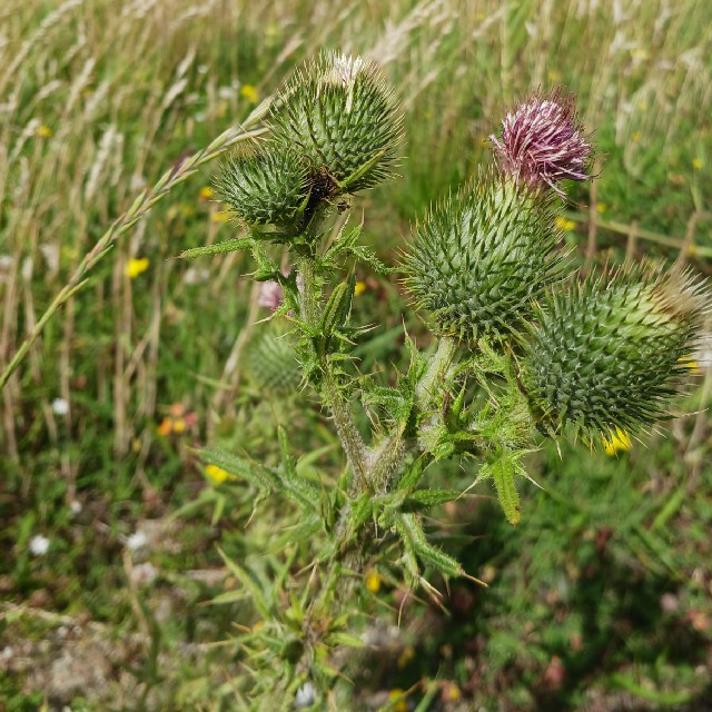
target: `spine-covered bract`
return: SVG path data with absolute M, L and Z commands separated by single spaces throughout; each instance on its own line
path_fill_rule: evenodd
M 524 382 L 534 413 L 550 431 L 559 432 L 567 423 L 590 435 L 598 433 L 605 437 L 619 431 L 635 431 L 666 415 L 670 397 L 678 391 L 681 378 L 688 367 L 686 360 L 698 340 L 703 315 L 709 302 L 702 281 L 685 272 L 674 271 L 667 274 L 636 269 L 618 271 L 607 283 L 599 277 L 572 284 L 565 290 L 551 294 L 541 308 L 537 325 L 532 328 L 530 343 L 523 361 Z
M 497 338 L 510 335 L 532 311 L 533 300 L 560 274 L 561 258 L 555 251 L 560 237 L 554 223 L 549 197 L 532 191 L 528 186 L 503 176 L 481 172 L 475 181 L 435 206 L 421 223 L 416 225 L 404 258 L 405 283 L 420 308 L 428 311 L 433 331 L 437 334 L 474 342 L 484 336 Z
M 263 225 L 272 224 L 283 227 L 293 225 L 298 219 L 309 193 L 307 164 L 293 147 L 270 140 L 241 149 L 226 162 L 215 183 L 218 195 L 238 218 L 249 224 Z
M 367 60 L 338 53 L 325 53 L 319 59 L 305 67 L 287 86 L 273 108 L 271 121 L 275 137 L 287 144 L 296 146 L 308 160 L 314 184 L 327 196 L 353 192 L 373 186 L 390 176 L 394 168 L 402 130 L 402 116 L 397 104 L 383 80 L 375 64 Z

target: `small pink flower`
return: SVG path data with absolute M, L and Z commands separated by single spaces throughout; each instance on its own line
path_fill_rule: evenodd
M 261 284 L 258 300 L 259 306 L 266 307 L 275 312 L 281 305 L 283 301 L 283 290 L 280 284 L 274 280 L 268 280 Z
M 500 140 L 494 135 L 490 137 L 495 147 L 502 169 L 517 180 L 523 180 L 535 187 L 546 185 L 563 197 L 563 192 L 557 183 L 565 179 L 580 181 L 589 179 L 588 165 L 591 154 L 591 146 L 576 115 L 573 98 L 556 91 L 545 96 L 533 96 L 513 111 L 508 113 L 502 123 L 502 135 Z

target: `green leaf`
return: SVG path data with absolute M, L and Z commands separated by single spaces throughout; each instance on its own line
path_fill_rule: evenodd
M 460 490 L 442 489 L 424 489 L 413 492 L 405 501 L 404 507 L 410 503 L 419 506 L 431 507 L 442 503 L 455 500 L 462 494 Z
M 355 257 L 369 265 L 377 274 L 384 275 L 397 271 L 395 268 L 390 268 L 378 258 L 374 251 L 363 245 L 356 245 L 349 247 L 347 251 Z
M 286 431 L 281 425 L 278 429 L 278 436 L 282 458 L 282 463 L 283 467 L 280 476 L 281 483 L 286 494 L 299 504 L 307 507 L 311 509 L 319 509 L 321 502 L 321 496 L 319 490 L 303 478 L 298 475 L 294 461 L 289 451 Z
M 206 246 L 197 247 L 185 250 L 178 255 L 178 259 L 189 259 L 206 256 L 229 253 L 253 246 L 253 240 L 250 238 L 236 238 Z
M 208 604 L 215 605 L 224 605 L 239 602 L 250 598 L 249 592 L 244 589 L 240 589 L 236 590 L 231 590 L 225 591 L 217 595 L 210 600 Z
M 216 465 L 233 475 L 249 482 L 259 489 L 270 491 L 280 484 L 277 478 L 268 468 L 217 448 L 203 448 L 198 451 L 198 455 L 204 462 Z
M 249 572 L 227 556 L 221 548 L 217 547 L 219 554 L 230 571 L 242 584 L 250 596 L 252 602 L 256 609 L 263 619 L 268 620 L 271 616 L 269 603 L 266 598 L 264 592 L 257 582 Z
M 364 646 L 362 639 L 355 635 L 344 632 L 336 632 L 329 635 L 327 640 L 328 644 L 335 646 L 342 646 L 354 648 L 360 648 Z
M 514 479 L 517 472 L 516 466 L 512 457 L 506 454 L 502 454 L 496 461 L 490 464 L 489 469 L 493 478 L 498 499 L 505 515 L 507 519 L 511 524 L 516 525 L 520 522 L 521 517 L 519 496 L 515 484 Z
M 408 492 L 416 487 L 421 478 L 425 468 L 426 458 L 423 455 L 413 462 L 405 471 L 397 485 L 397 491 Z
M 413 552 L 420 561 L 436 569 L 446 576 L 458 577 L 466 574 L 459 563 L 440 549 L 434 546 L 428 542 L 419 520 L 414 514 L 406 513 L 397 517 L 395 523 L 396 529 L 406 545 L 406 552 Z
M 351 308 L 353 297 L 355 282 L 355 278 L 352 273 L 347 280 L 341 283 L 334 288 L 326 305 L 324 311 L 321 324 L 323 333 L 328 336 L 339 330 L 346 324 Z

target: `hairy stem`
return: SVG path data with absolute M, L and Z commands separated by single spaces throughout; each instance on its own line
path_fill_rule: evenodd
M 349 402 L 340 388 L 327 355 L 319 359 L 323 374 L 323 395 L 327 406 L 330 410 L 343 448 L 355 479 L 356 491 L 364 491 L 369 485 L 369 481 L 367 468 L 366 447 L 353 419 Z M 308 325 L 315 325 L 319 317 L 320 291 L 315 279 L 314 260 L 308 256 L 303 256 L 298 263 L 298 269 L 303 281 L 303 285 L 300 296 L 301 317 Z

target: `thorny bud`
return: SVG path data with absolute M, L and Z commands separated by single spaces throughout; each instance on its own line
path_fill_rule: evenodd
M 568 289 L 549 295 L 540 311 L 538 324 L 531 329 L 531 336 L 523 362 L 523 380 L 533 411 L 550 431 L 559 432 L 567 422 L 590 436 L 599 433 L 606 437 L 621 430 L 634 432 L 665 415 L 669 400 L 678 390 L 682 376 L 690 370 L 685 360 L 695 347 L 700 334 L 702 317 L 709 309 L 709 294 L 703 281 L 684 271 L 661 272 L 638 267 L 620 270 L 607 282 L 601 277 L 591 277 L 582 283 L 572 283 Z
M 215 184 L 218 195 L 240 219 L 249 224 L 291 226 L 297 219 L 308 195 L 308 176 L 305 162 L 294 148 L 272 141 L 266 141 L 242 148 L 224 164 Z
M 441 336 L 451 336 L 474 343 L 483 336 L 503 337 L 509 335 L 531 312 L 533 300 L 543 289 L 560 275 L 562 262 L 560 255 L 555 252 L 560 236 L 554 226 L 550 199 L 502 176 L 480 173 L 475 181 L 434 207 L 414 229 L 414 236 L 404 255 L 405 283 L 419 307 L 430 312 L 434 332 Z
M 302 370 L 294 347 L 288 334 L 281 334 L 272 328 L 249 345 L 246 354 L 245 370 L 250 381 L 260 392 L 280 396 L 292 394 L 298 390 L 302 376 Z
M 308 65 L 289 83 L 272 110 L 272 125 L 276 138 L 299 149 L 309 161 L 313 188 L 320 193 L 319 198 L 329 198 L 342 193 L 352 193 L 375 185 L 391 175 L 396 159 L 402 131 L 403 115 L 375 64 L 367 60 L 338 53 L 323 53 L 319 59 Z

